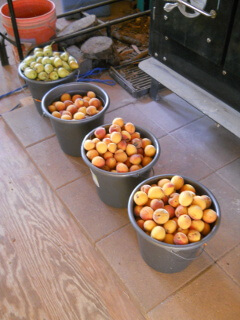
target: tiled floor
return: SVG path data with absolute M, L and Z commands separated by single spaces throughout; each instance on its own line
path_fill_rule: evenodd
M 205 252 L 182 272 L 171 274 L 160 273 L 150 268 L 141 257 L 135 232 L 130 225 L 126 209 L 116 209 L 104 204 L 98 196 L 91 174 L 81 158 L 71 157 L 63 153 L 48 119 L 39 115 L 32 101 L 17 110 L 4 113 L 0 121 L 1 143 L 0 158 L 2 162 L 0 172 L 3 180 L 0 184 L 1 192 L 1 202 L 6 208 L 5 189 L 9 205 L 9 209 L 0 222 L 0 257 L 3 268 L 1 273 L 4 280 L 0 281 L 0 320 L 48 320 L 117 319 L 182 320 L 239 320 L 240 310 L 240 139 L 168 90 L 162 91 L 162 99 L 156 103 L 147 96 L 135 99 L 117 84 L 112 87 L 103 84 L 99 84 L 110 96 L 111 105 L 105 117 L 105 123 L 109 123 L 114 117 L 119 116 L 149 130 L 158 138 L 161 148 L 160 158 L 154 169 L 154 174 L 173 173 L 191 177 L 200 181 L 214 193 L 220 205 L 222 217 L 220 228 L 217 233 L 207 244 Z M 14 263 L 14 254 L 20 241 L 19 265 L 24 264 L 23 272 L 15 261 L 13 270 L 5 263 L 3 242 L 9 255 Z M 39 259 L 38 255 L 43 257 L 50 246 L 56 246 L 63 256 L 52 258 L 52 251 L 43 259 Z M 7 99 L 9 110 L 17 100 L 30 95 L 28 91 Z M 22 271 L 27 284 L 18 285 L 17 297 L 10 300 Z M 4 183 L 8 178 L 18 192 L 12 195 Z M 14 212 L 18 202 L 31 204 L 29 217 L 24 206 L 19 205 L 19 212 Z M 66 296 L 59 298 L 57 289 L 59 282 Z M 9 158 L 8 153 L 17 149 L 16 159 Z M 22 193 L 21 182 L 27 185 L 28 193 Z M 11 167 L 11 173 L 5 179 L 7 164 Z M 24 252 L 33 242 L 34 246 L 28 255 Z M 97 299 L 101 299 L 95 310 L 92 306 Z M 47 200 L 42 202 L 40 194 L 46 194 Z M 36 290 L 30 286 L 30 280 L 36 284 Z M 43 283 L 50 283 L 45 293 Z M 61 272 L 65 272 L 65 278 L 58 277 Z M 37 314 L 33 312 L 34 308 L 43 312 Z M 19 184 L 14 183 L 17 176 L 20 180 Z M 15 298 L 16 310 L 11 304 Z M 16 226 L 22 222 L 22 230 Z M 14 222 L 10 216 L 18 217 Z M 68 279 L 68 287 L 63 283 Z M 110 78 L 107 73 L 102 77 Z M 42 233 L 43 243 L 39 240 Z M 11 237 L 12 243 L 7 243 Z M 66 299 L 71 296 L 70 302 Z M 68 258 L 64 260 L 65 253 Z

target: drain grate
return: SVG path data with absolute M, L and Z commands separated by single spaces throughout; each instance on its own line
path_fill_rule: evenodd
M 151 85 L 151 77 L 144 72 L 140 69 L 138 67 L 138 63 L 134 63 L 130 65 L 117 67 L 118 68 L 110 67 L 110 68 L 109 72 L 113 79 L 121 85 L 124 89 L 130 93 L 133 97 L 138 98 L 149 93 L 149 92 Z

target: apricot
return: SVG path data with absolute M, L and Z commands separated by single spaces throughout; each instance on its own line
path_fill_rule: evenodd
M 151 187 L 151 185 L 147 184 L 145 184 L 141 186 L 140 189 L 142 191 L 146 193 L 147 195 L 148 193 L 148 192 Z
M 121 131 L 122 137 L 122 139 L 127 141 L 125 142 L 129 142 L 131 140 L 131 136 L 130 133 L 125 130 L 123 130 Z
M 159 187 L 163 187 L 164 184 L 170 182 L 170 180 L 166 178 L 162 178 L 164 179 L 160 179 L 157 183 L 157 184 Z
M 63 114 L 61 117 L 61 119 L 66 120 L 72 120 L 72 116 L 71 116 L 67 114 Z
M 51 113 L 57 110 L 55 105 L 52 104 L 48 106 L 49 113 L 50 111 Z
M 129 143 L 126 148 L 126 152 L 128 156 L 130 156 L 134 154 L 137 154 L 137 149 L 134 145 Z
M 137 149 L 142 148 L 142 140 L 139 138 L 135 138 L 131 140 L 131 142 Z
M 108 150 L 113 153 L 115 153 L 117 149 L 117 144 L 112 142 L 108 144 L 107 143 Z
M 135 131 L 132 135 L 131 133 L 131 140 L 133 140 L 135 138 L 140 138 L 141 136 L 139 132 Z
M 114 169 L 116 166 L 117 162 L 115 158 L 111 157 L 112 158 L 107 158 L 106 160 L 106 164 L 110 169 Z
M 92 143 L 93 141 L 95 145 L 102 140 L 100 140 L 100 139 L 95 137 L 95 138 L 92 139 Z
M 177 232 L 181 232 L 185 234 L 186 236 L 188 234 L 189 230 L 190 229 L 183 229 L 179 227 L 178 226 Z
M 175 214 L 177 218 L 178 217 L 181 215 L 185 215 L 189 212 L 188 211 L 187 207 L 180 205 L 178 205 L 175 210 Z
M 150 162 L 151 164 L 152 158 L 147 156 L 143 156 L 142 161 L 142 163 L 143 167 L 147 166 Z
M 170 182 L 166 183 L 162 186 L 162 189 L 165 195 L 169 196 L 175 191 L 175 187 L 174 184 L 173 184 Z
M 196 220 L 200 220 L 203 216 L 203 211 L 200 206 L 196 205 L 190 205 L 188 208 L 188 214 L 192 219 Z
M 70 112 L 72 115 L 78 111 L 78 109 L 75 105 L 71 104 L 72 105 L 67 106 L 66 110 Z
M 117 145 L 118 149 L 121 149 L 125 151 L 127 147 L 127 143 L 126 140 L 121 140 Z
M 86 157 L 87 156 L 89 160 L 91 160 L 95 157 L 99 155 L 96 149 L 92 149 L 90 150 L 86 153 Z
M 87 114 L 86 109 L 86 107 L 84 106 L 79 108 L 78 107 L 78 112 L 81 112 L 86 115 Z
M 143 226 L 144 224 L 144 220 L 140 219 L 138 220 L 136 221 L 138 222 L 136 222 L 141 229 L 144 230 Z
M 210 209 L 205 209 L 203 212 L 202 220 L 207 223 L 212 223 L 216 221 L 217 219 L 217 214 L 214 210 Z
M 132 165 L 129 167 L 129 171 L 131 172 L 136 171 L 142 168 L 142 166 L 140 165 Z
M 189 230 L 188 234 L 187 235 L 189 242 L 197 242 L 201 240 L 201 233 L 199 231 L 195 230 Z
M 135 205 L 133 209 L 134 214 L 136 217 L 140 217 L 140 212 L 143 207 L 144 206 Z
M 193 200 L 192 205 L 198 205 L 202 210 L 206 209 L 206 201 L 200 196 L 197 195 L 193 197 Z
M 168 204 L 166 205 L 164 205 L 164 209 L 168 211 L 169 215 L 169 218 L 173 218 L 175 215 L 175 208 Z
M 179 204 L 183 205 L 184 206 L 188 206 L 192 203 L 193 199 L 193 193 L 187 190 L 186 191 L 182 191 L 179 196 Z
M 92 162 L 93 165 L 99 168 L 103 167 L 105 165 L 105 161 L 103 157 L 99 156 L 97 156 L 93 158 L 91 162 Z
M 188 244 L 188 239 L 187 235 L 182 232 L 177 232 L 174 236 L 173 240 L 176 245 L 183 245 Z
M 96 96 L 96 94 L 92 91 L 88 91 L 87 94 L 88 97 L 91 98 L 95 98 Z
M 161 226 L 155 226 L 152 230 L 150 236 L 155 239 L 161 241 L 163 241 L 165 239 L 166 233 L 165 229 Z
M 76 105 L 72 103 L 74 102 L 71 100 L 66 100 L 62 103 L 64 103 L 66 109 L 69 105 L 74 105 L 74 106 Z
M 83 106 L 84 106 L 84 102 L 82 98 L 78 98 L 74 101 L 74 105 L 75 104 L 77 108 L 79 108 Z
M 84 145 L 84 149 L 88 151 L 92 149 L 95 149 L 95 144 L 92 140 L 88 139 L 86 141 L 85 139 Z
M 95 106 L 88 106 L 86 109 L 86 114 L 90 116 L 97 114 L 97 110 Z
M 202 232 L 204 228 L 204 221 L 200 220 L 192 220 L 191 225 L 189 229 L 194 230 L 198 230 L 196 231 Z
M 63 102 L 59 101 L 56 101 L 58 102 L 54 102 L 56 103 L 54 104 L 56 108 L 57 111 L 60 111 L 65 110 L 65 106 Z
M 145 192 L 141 191 L 137 191 L 134 195 L 133 199 L 136 204 L 139 205 L 144 205 L 146 204 L 148 200 L 148 196 Z
M 78 98 L 82 98 L 82 96 L 78 94 L 76 94 L 71 97 L 72 102 L 76 102 L 74 101 Z
M 153 213 L 153 220 L 158 224 L 162 224 L 166 223 L 169 219 L 169 215 L 168 211 L 162 208 L 158 208 L 160 209 L 156 209 Z
M 148 206 L 143 206 L 143 207 L 140 212 L 140 215 L 141 219 L 146 220 L 152 220 L 153 218 L 153 212 L 154 212 L 152 208 Z
M 147 145 L 151 145 L 152 143 L 150 139 L 148 138 L 143 138 L 142 141 L 142 146 L 144 149 Z
M 109 130 L 108 128 L 109 133 L 116 132 L 121 132 L 121 127 L 120 126 L 116 124 L 112 124 L 111 126 L 110 124 Z
M 201 197 L 203 198 L 206 203 L 206 209 L 207 209 L 211 206 L 212 202 L 211 198 L 210 197 L 206 195 L 202 195 Z
M 107 146 L 104 142 L 100 141 L 96 143 L 96 150 L 100 153 L 98 154 L 103 154 L 108 150 Z
M 177 224 L 176 221 L 172 220 L 168 220 L 163 226 L 167 234 L 169 233 L 173 233 L 175 232 L 177 228 Z
M 116 119 L 115 117 L 112 121 L 112 124 L 116 124 L 121 127 L 125 126 L 124 125 L 124 120 L 122 118 L 118 117 Z
M 111 143 L 111 139 L 107 137 L 106 137 L 102 139 L 103 142 L 107 144 L 107 145 Z
M 60 99 L 63 103 L 65 100 L 71 100 L 71 95 L 68 93 L 63 93 L 60 98 Z
M 158 225 L 152 220 L 146 220 L 143 225 L 143 229 L 146 231 L 151 232 L 154 227 Z
M 182 188 L 184 184 L 184 180 L 181 176 L 177 175 L 174 175 L 171 179 L 171 183 L 173 183 L 175 187 L 175 190 L 181 189 Z
M 156 209 L 163 208 L 164 206 L 164 204 L 162 200 L 158 199 L 150 199 L 150 207 L 155 211 Z
M 106 129 L 103 127 L 99 127 L 95 129 L 94 132 L 95 137 L 100 138 L 98 139 L 103 139 L 105 137 L 106 133 Z
M 122 139 L 122 134 L 119 132 L 113 132 L 110 134 L 110 138 L 112 142 L 118 144 Z
M 111 151 L 107 151 L 102 155 L 105 160 L 109 159 L 107 158 L 112 158 L 113 157 L 113 153 L 109 152 Z
M 155 146 L 151 145 L 147 145 L 144 149 L 144 153 L 146 156 L 153 157 L 155 155 L 156 151 L 156 150 Z
M 133 123 L 129 122 L 128 122 L 124 125 L 124 129 L 131 134 L 133 134 L 135 131 L 135 127 Z
M 174 244 L 174 240 L 172 239 L 174 239 L 174 235 L 169 233 L 167 234 L 166 235 L 164 239 L 164 242 L 168 244 Z
M 141 163 L 142 159 L 142 155 L 138 154 L 135 154 L 131 155 L 129 159 L 130 163 L 137 165 L 139 165 Z
M 53 111 L 52 114 L 52 116 L 59 118 L 61 118 L 61 116 L 60 112 L 56 111 Z
M 162 189 L 163 188 L 161 188 L 157 186 L 154 186 L 150 188 L 148 193 L 148 197 L 151 199 L 162 199 L 164 197 L 164 193 Z
M 101 105 L 102 104 L 101 101 L 97 98 L 92 98 L 87 102 L 89 102 L 89 106 L 94 106 L 97 110 Z
M 191 191 L 195 193 L 196 193 L 196 189 L 190 184 L 185 184 L 181 187 L 180 192 L 185 191 Z
M 129 171 L 129 170 L 126 164 L 122 163 L 118 163 L 116 166 L 116 171 L 120 173 L 124 173 Z
M 211 229 L 210 224 L 209 224 L 205 222 L 204 223 L 204 227 L 202 231 L 201 232 L 202 235 L 205 236 L 210 233 Z
M 177 207 L 179 204 L 179 194 L 177 193 L 173 193 L 169 195 L 168 202 L 172 207 Z
M 183 229 L 188 229 L 191 225 L 191 219 L 189 215 L 180 215 L 178 218 L 177 222 L 179 227 Z
M 120 149 L 118 150 L 114 153 L 114 158 L 115 158 L 117 162 L 125 162 L 128 158 L 127 154 L 122 150 Z

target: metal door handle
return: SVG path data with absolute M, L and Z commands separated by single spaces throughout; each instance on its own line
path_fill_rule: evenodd
M 185 5 L 187 7 L 191 8 L 193 10 L 198 12 L 203 15 L 207 17 L 213 18 L 217 18 L 216 17 L 217 14 L 215 10 L 210 10 L 210 13 L 209 13 L 194 6 L 189 3 L 184 1 L 185 0 L 164 0 L 167 1 L 174 2 L 174 4 L 171 3 L 166 3 L 164 6 L 164 10 L 168 12 L 172 10 L 172 9 L 179 4 Z M 168 5 L 173 5 L 171 6 L 171 7 Z

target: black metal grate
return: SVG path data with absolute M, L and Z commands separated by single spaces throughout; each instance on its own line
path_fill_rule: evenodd
M 144 72 L 140 69 L 138 67 L 138 63 L 133 63 L 133 64 L 125 66 L 117 67 L 118 68 L 110 67 L 110 68 L 109 72 L 113 79 L 121 85 L 124 89 L 130 93 L 133 97 L 138 98 L 149 93 L 150 88 L 151 84 L 151 77 Z

